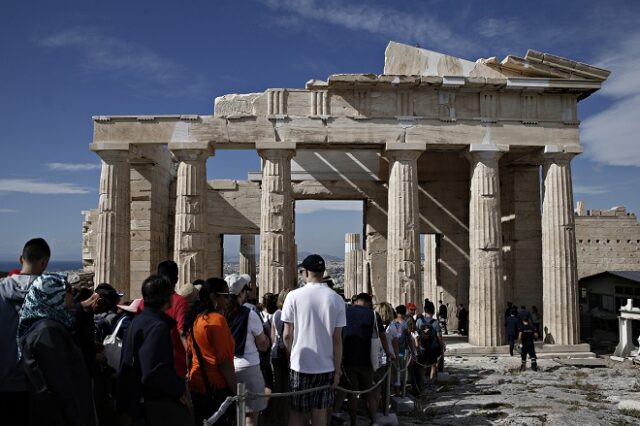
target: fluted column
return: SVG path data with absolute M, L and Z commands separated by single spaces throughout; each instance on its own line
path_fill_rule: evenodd
M 566 345 L 577 344 L 579 338 L 577 282 L 577 268 L 571 170 L 570 162 L 575 153 L 560 152 L 556 147 L 546 147 L 543 157 L 544 165 L 544 188 L 542 222 L 543 307 L 543 326 L 545 342 Z
M 471 145 L 468 157 L 471 167 L 469 219 L 470 268 L 469 307 L 469 343 L 476 346 L 497 346 L 503 344 L 504 324 L 503 312 L 504 296 L 502 265 L 502 247 L 500 193 L 499 160 L 504 148 L 493 145 Z
M 262 187 L 261 210 L 260 243 L 260 293 L 272 292 L 277 293 L 286 288 L 292 288 L 295 284 L 291 272 L 294 268 L 290 263 L 295 261 L 295 244 L 293 236 L 293 212 L 291 182 L 291 159 L 295 152 L 295 144 L 280 142 L 257 143 L 258 152 L 262 159 Z
M 250 286 L 254 297 L 258 295 L 254 291 L 256 287 L 256 264 L 255 241 L 255 235 L 243 234 L 240 237 L 240 247 L 239 270 L 240 274 L 248 274 L 251 278 L 251 284 Z
M 345 234 L 345 251 L 344 274 L 344 294 L 347 299 L 351 298 L 355 294 L 361 292 L 362 287 L 361 282 L 358 281 L 359 277 L 359 269 L 361 277 L 361 270 L 362 266 L 361 262 L 362 256 L 359 256 L 360 248 L 360 234 L 353 233 Z
M 94 149 L 102 160 L 98 215 L 97 240 L 94 284 L 108 283 L 117 289 L 127 293 L 127 297 L 131 296 L 130 281 L 130 175 L 129 150 L 127 146 L 123 149 Z
M 190 283 L 197 279 L 206 279 L 208 255 L 207 214 L 207 197 L 206 160 L 213 153 L 208 144 L 181 143 L 168 146 L 179 161 L 177 174 L 174 252 L 174 261 L 178 264 L 179 274 L 178 286 Z
M 389 160 L 387 254 L 387 301 L 393 305 L 419 302 L 422 295 L 419 252 L 419 239 L 420 227 L 419 218 L 418 173 L 417 160 L 424 151 L 426 147 L 424 143 L 386 143 L 386 156 Z

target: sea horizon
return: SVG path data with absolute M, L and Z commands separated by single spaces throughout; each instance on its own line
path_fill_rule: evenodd
M 53 261 L 50 261 L 47 268 L 47 272 L 61 272 L 75 270 L 79 270 L 83 269 L 82 262 L 81 260 L 57 260 Z M 7 272 L 15 268 L 20 268 L 20 263 L 16 260 L 0 260 L 0 271 Z

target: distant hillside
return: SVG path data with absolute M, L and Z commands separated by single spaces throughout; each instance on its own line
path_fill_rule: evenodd
M 239 263 L 239 253 L 225 253 L 224 261 L 228 263 Z M 327 254 L 320 254 L 327 262 L 341 262 L 344 260 L 343 258 Z M 304 251 L 300 251 L 302 252 L 298 252 L 298 259 L 301 260 L 312 253 Z M 258 261 L 258 259 L 255 260 Z

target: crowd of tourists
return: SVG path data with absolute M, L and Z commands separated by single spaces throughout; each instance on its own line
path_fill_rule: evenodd
M 260 303 L 253 299 L 251 277 L 238 274 L 199 280 L 176 289 L 179 268 L 172 260 L 160 263 L 156 272 L 141 283 L 142 298 L 122 303 L 123 294 L 106 282 L 93 289 L 73 289 L 63 275 L 45 273 L 51 253 L 47 243 L 40 237 L 27 242 L 20 257 L 22 268 L 0 282 L 0 407 L 3 413 L 3 424 L 37 425 L 200 425 L 220 410 L 216 425 L 235 424 L 235 409 L 226 406 L 242 382 L 247 392 L 245 424 L 256 425 L 262 418 L 273 424 L 342 424 L 340 413 L 345 402 L 351 424 L 355 424 L 357 396 L 347 391 L 362 391 L 371 423 L 386 400 L 386 386 L 374 386 L 391 373 L 391 393 L 422 392 L 435 385 L 445 349 L 442 335 L 447 333 L 447 307 L 441 301 L 438 311 L 428 298 L 420 310 L 414 303 L 394 307 L 384 302 L 378 303 L 367 293 L 356 294 L 348 301 L 333 289 L 333 283 L 326 273 L 324 260 L 318 255 L 309 256 L 298 266 L 305 285 L 297 289 L 264 294 Z M 292 392 L 287 398 L 270 397 L 271 393 Z

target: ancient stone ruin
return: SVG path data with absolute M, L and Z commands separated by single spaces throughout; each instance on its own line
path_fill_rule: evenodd
M 577 103 L 600 88 L 609 71 L 553 55 L 529 50 L 524 57 L 511 56 L 469 61 L 393 42 L 387 46 L 384 74 L 335 74 L 324 80 L 309 80 L 303 89 L 271 88 L 261 93 L 225 95 L 216 99 L 214 115 L 128 116 L 95 116 L 92 149 L 102 160 L 99 209 L 86 213 L 84 255 L 88 267 L 95 270 L 95 283 L 110 282 L 131 297 L 138 297 L 140 283 L 161 260 L 173 257 L 180 266 L 180 283 L 222 274 L 221 239 L 224 234 L 260 235 L 259 280 L 260 292 L 277 292 L 296 283 L 294 210 L 296 200 L 362 200 L 364 207 L 362 253 L 347 260 L 361 269 L 360 287 L 393 304 L 441 298 L 452 307 L 463 302 L 470 310 L 470 344 L 491 347 L 503 343 L 503 313 L 505 300 L 541 307 L 548 340 L 565 346 L 578 343 L 576 248 L 570 159 L 581 152 Z M 262 160 L 262 171 L 247 181 L 224 180 L 206 181 L 206 159 L 223 149 L 256 149 Z M 419 243 L 422 234 L 425 241 L 424 275 L 421 271 Z

